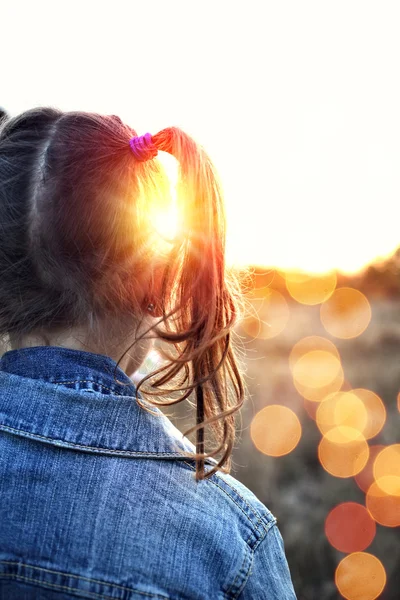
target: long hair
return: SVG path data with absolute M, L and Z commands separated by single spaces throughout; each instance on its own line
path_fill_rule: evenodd
M 178 127 L 165 128 L 151 137 L 158 150 L 172 154 L 178 161 L 177 207 L 180 218 L 179 231 L 161 261 L 152 223 L 152 207 L 156 208 L 169 196 L 169 182 L 161 162 L 156 158 L 144 162 L 136 161 L 128 142 L 137 133 L 117 117 L 85 112 L 64 112 L 52 107 L 38 107 L 11 118 L 0 119 L 0 336 L 20 337 L 36 331 L 55 331 L 77 326 L 96 332 L 96 324 L 115 316 L 137 325 L 143 313 L 139 299 L 162 265 L 162 284 L 156 300 L 159 320 L 150 330 L 171 352 L 164 352 L 165 364 L 142 380 L 137 389 L 146 381 L 152 381 L 147 396 L 167 396 L 179 391 L 179 397 L 160 404 L 174 404 L 192 396 L 196 399 L 196 425 L 182 435 L 196 431 L 196 453 L 188 455 L 196 461 L 196 480 L 208 478 L 219 469 L 229 473 L 235 438 L 235 414 L 244 402 L 244 383 L 232 342 L 232 334 L 240 309 L 240 289 L 238 281 L 227 271 L 225 263 L 225 216 L 221 185 L 212 162 L 202 147 Z M 217 444 L 208 454 L 204 449 L 204 433 L 208 426 Z M 205 472 L 204 459 L 223 452 L 215 467 Z

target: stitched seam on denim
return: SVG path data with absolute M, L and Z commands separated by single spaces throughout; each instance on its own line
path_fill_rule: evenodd
M 251 559 L 249 562 L 249 566 L 245 575 L 241 586 L 237 591 L 235 595 L 232 600 L 234 600 L 238 598 L 243 590 L 248 580 L 253 562 L 254 560 L 254 551 L 252 551 L 252 554 Z
M 57 384 L 67 384 L 80 383 L 84 383 L 89 382 L 94 383 L 116 395 L 123 396 L 125 395 L 123 394 L 118 392 L 96 381 L 97 380 L 89 379 L 85 380 L 79 379 L 80 380 L 71 381 L 55 380 L 51 380 L 50 383 Z M 128 388 L 130 384 L 128 382 L 127 386 Z
M 54 587 L 60 589 L 69 590 L 75 592 L 80 592 L 94 596 L 98 598 L 108 600 L 116 600 L 115 597 L 107 596 L 109 595 L 99 594 L 87 590 L 83 590 L 75 587 L 64 586 L 37 579 L 29 578 L 24 576 L 13 574 L 0 574 L 0 578 L 8 577 L 32 582 L 42 584 L 41 587 L 48 586 Z M 168 600 L 168 596 L 163 596 L 151 594 L 144 592 L 131 588 L 129 591 L 140 594 L 147 597 L 154 598 L 158 598 L 162 600 Z
M 252 559 L 249 564 L 249 567 L 246 573 L 241 586 L 238 590 L 236 594 L 233 599 L 234 600 L 238 598 L 242 592 L 248 580 L 250 573 L 253 561 L 253 559 Z
M 50 573 L 54 573 L 87 581 L 111 586 L 125 590 L 131 591 L 132 588 L 130 588 L 107 582 L 82 576 L 76 575 L 70 573 L 58 571 L 59 570 L 48 569 L 41 567 L 24 563 L 18 561 L 14 561 L 0 560 L 0 563 L 4 564 L 17 565 L 24 566 L 28 568 Z
M 266 533 L 263 537 L 258 539 L 254 545 L 254 546 L 252 549 L 253 552 L 255 552 L 258 546 L 264 541 L 268 534 L 268 532 L 272 530 L 275 525 L 277 528 L 277 520 L 275 520 L 275 522 L 271 524 L 271 525 Z
M 247 556 L 246 555 L 244 559 L 241 567 L 234 580 L 228 589 L 225 593 L 225 596 L 227 599 L 230 598 L 231 591 L 234 587 L 239 576 L 243 576 L 244 577 L 242 585 L 232 598 L 237 598 L 244 586 L 247 580 L 249 572 L 250 571 L 253 560 L 253 554 L 252 550 L 250 550 L 251 554 L 249 562 L 249 565 L 247 569 L 247 572 L 244 572 L 244 569 L 247 558 Z
M 277 521 L 275 519 L 275 523 L 272 523 L 267 532 L 263 537 L 257 540 L 257 542 L 251 551 L 252 554 L 250 563 L 248 571 L 245 578 L 244 579 L 241 587 L 238 591 L 236 595 L 232 600 L 233 600 L 239 596 L 247 583 L 251 568 L 252 565 L 254 561 L 255 552 L 257 548 L 260 544 L 266 537 L 267 533 L 276 525 Z
M 257 539 L 255 546 L 254 544 L 253 551 L 255 550 L 255 549 L 261 541 L 265 538 L 267 534 L 273 526 L 277 524 L 277 520 L 275 517 L 273 522 L 269 521 L 267 525 L 263 522 L 265 535 Z M 251 534 L 248 539 L 247 538 L 246 544 L 248 544 L 253 534 Z M 258 524 L 261 520 L 262 522 L 263 517 L 260 517 Z M 257 530 L 258 526 L 256 529 Z
M 254 508 L 250 506 L 246 500 L 246 499 L 243 498 L 240 493 L 227 482 L 224 479 L 225 484 L 238 496 L 239 496 L 249 509 L 254 513 L 256 517 L 263 518 L 263 515 L 259 515 L 261 514 Z M 189 466 L 194 470 L 195 470 L 190 464 Z
M 76 448 L 106 450 L 107 452 L 116 454 L 133 455 L 142 454 L 147 455 L 147 454 L 156 456 L 159 455 L 172 455 L 175 457 L 187 458 L 186 456 L 184 457 L 179 453 L 173 452 L 172 451 L 168 452 L 136 451 L 126 450 L 117 450 L 99 446 L 88 446 L 76 444 L 76 443 L 58 439 L 56 438 L 51 438 L 32 433 L 21 429 L 17 429 L 0 423 L 0 430 L 4 430 L 12 432 L 20 432 L 26 434 L 26 436 L 35 439 L 39 438 L 45 440 L 62 442 L 67 445 Z
M 262 521 L 262 516 L 257 513 L 255 513 L 259 516 L 258 520 L 255 525 L 254 523 L 250 518 L 244 511 L 242 507 L 236 502 L 234 498 L 228 494 L 225 490 L 214 481 L 210 479 L 208 480 L 212 483 L 227 495 L 227 496 L 241 511 L 254 528 L 254 529 L 249 538 L 256 532 L 257 532 L 258 528 Z M 187 465 L 193 470 L 195 471 L 194 467 L 185 461 L 182 462 Z M 244 499 L 245 504 L 252 510 L 253 510 L 248 504 Z M 230 485 L 229 487 L 235 491 Z M 265 532 L 265 526 L 264 529 Z
M 239 576 L 242 576 L 242 570 L 244 570 L 244 568 L 246 561 L 247 557 L 245 555 L 244 561 L 243 559 L 242 565 L 234 580 L 226 592 L 226 596 L 229 597 L 230 592 L 234 587 Z
M 241 494 L 226 481 L 224 479 L 225 484 L 236 494 L 240 497 L 245 504 L 254 512 L 255 516 L 257 516 L 260 518 L 258 519 L 263 519 L 264 517 L 254 508 L 249 505 L 245 498 L 242 497 Z

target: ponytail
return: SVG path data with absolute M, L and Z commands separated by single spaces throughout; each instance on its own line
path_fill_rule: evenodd
M 140 383 L 160 375 L 151 385 L 157 390 L 150 395 L 163 394 L 161 388 L 183 369 L 185 386 L 173 390 L 186 392 L 180 399 L 162 405 L 180 402 L 194 391 L 196 400 L 196 425 L 185 432 L 184 436 L 196 431 L 196 454 L 192 455 L 196 462 L 196 480 L 208 478 L 219 469 L 228 473 L 231 468 L 231 455 L 235 439 L 234 415 L 242 406 L 244 399 L 244 384 L 237 363 L 232 345 L 232 329 L 237 319 L 239 307 L 239 288 L 232 276 L 227 275 L 225 264 L 225 215 L 221 186 L 211 160 L 203 149 L 189 136 L 177 127 L 165 129 L 152 136 L 152 142 L 160 150 L 170 153 L 178 160 L 179 168 L 177 191 L 177 207 L 181 220 L 177 239 L 169 257 L 164 277 L 161 304 L 164 328 L 158 327 L 157 333 L 160 338 L 175 345 L 179 356 L 170 359 L 169 364 L 146 376 Z M 218 445 L 206 455 L 204 449 L 204 435 L 206 424 L 210 426 Z M 204 474 L 204 458 L 215 456 L 222 450 L 224 454 L 214 468 Z M 173 315 L 173 330 L 168 318 Z

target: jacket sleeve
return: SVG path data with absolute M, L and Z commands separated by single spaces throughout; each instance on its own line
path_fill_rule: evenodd
M 275 523 L 256 548 L 254 552 L 253 561 L 248 578 L 238 600 L 297 600 L 296 594 L 294 590 L 287 560 L 285 555 L 283 539 L 277 526 Z

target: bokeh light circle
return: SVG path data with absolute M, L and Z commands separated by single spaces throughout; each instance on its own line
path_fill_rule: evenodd
M 305 400 L 316 403 L 320 402 L 328 395 L 341 389 L 344 382 L 344 376 L 342 366 L 337 371 L 337 366 L 340 361 L 340 355 L 335 345 L 327 339 L 319 336 L 309 336 L 299 340 L 293 347 L 289 356 L 289 365 L 293 375 L 293 382 L 295 387 L 298 392 Z M 320 385 L 316 387 L 315 383 L 322 384 L 320 375 L 315 376 L 316 369 L 321 366 L 318 362 L 324 362 L 325 357 L 325 374 L 321 377 L 330 382 L 326 385 Z M 337 373 L 333 379 L 328 376 L 329 364 Z M 321 352 L 327 354 L 309 354 L 314 352 Z M 314 419 L 314 411 L 311 411 Z M 327 356 L 329 353 L 333 358 Z
M 296 275 L 292 273 L 285 274 L 286 288 L 292 298 L 301 304 L 310 305 L 314 305 L 319 304 L 327 300 L 335 290 L 337 281 L 337 276 L 334 271 L 329 273 L 318 275 L 306 275 L 302 274 Z
M 370 445 L 369 450 L 369 457 L 367 463 L 362 471 L 355 475 L 355 480 L 359 488 L 366 493 L 374 481 L 373 466 L 375 459 L 381 450 L 382 450 L 386 447 L 380 443 L 376 445 Z
M 400 495 L 400 490 L 397 481 L 398 479 L 400 482 L 400 444 L 394 444 L 386 447 L 378 454 L 374 462 L 373 469 L 374 478 L 383 491 L 390 495 Z
M 366 426 L 363 432 L 366 439 L 370 439 L 376 436 L 382 429 L 386 420 L 386 409 L 382 400 L 378 395 L 370 390 L 362 388 L 357 388 L 351 391 L 362 401 L 366 409 L 368 418 Z
M 341 478 L 346 478 L 354 476 L 364 468 L 368 460 L 369 452 L 369 447 L 363 435 L 357 430 L 353 428 L 344 426 L 340 426 L 329 430 L 322 438 L 318 447 L 318 457 L 323 468 L 332 475 Z
M 319 396 L 315 394 L 314 400 L 310 400 L 303 395 L 303 403 L 304 407 L 308 414 L 311 419 L 315 421 L 318 408 L 319 408 L 320 402 L 324 402 L 331 396 L 339 392 L 335 390 L 332 393 L 331 388 L 332 386 L 328 386 L 327 388 L 315 388 L 320 392 Z M 346 391 L 351 390 L 351 387 L 347 381 L 343 381 L 343 383 L 341 386 L 341 391 Z M 321 393 L 325 389 L 329 391 L 324 394 Z M 333 388 L 335 388 L 336 380 L 335 380 Z
M 303 356 L 309 352 L 319 350 L 329 352 L 339 360 L 340 360 L 340 356 L 335 344 L 326 338 L 319 336 L 308 336 L 299 340 L 293 347 L 289 356 L 289 366 L 292 371 L 297 361 Z
M 325 520 L 325 533 L 331 545 L 338 550 L 345 553 L 360 552 L 366 549 L 372 542 L 376 533 L 376 526 L 375 522 L 366 508 L 360 504 L 353 502 L 344 502 L 332 509 Z
M 373 482 L 366 495 L 366 505 L 373 518 L 380 524 L 387 527 L 396 527 L 400 526 L 400 495 L 394 495 L 388 494 L 383 490 L 388 489 L 400 489 L 400 477 L 386 476 Z
M 358 432 L 362 433 L 365 437 L 364 432 L 367 426 L 368 420 L 368 416 L 367 411 L 362 401 L 354 394 L 351 391 L 339 392 L 329 395 L 319 406 L 316 415 L 316 422 L 318 427 L 323 434 L 336 427 L 348 427 L 347 434 L 352 430 L 356 432 L 356 437 L 358 437 Z
M 382 429 L 386 420 L 386 410 L 381 399 L 373 392 L 369 390 L 360 388 L 344 392 L 343 391 L 328 395 L 320 405 L 316 414 L 316 422 L 321 432 L 323 433 L 336 426 L 344 425 L 357 429 L 368 439 L 376 436 Z
M 341 363 L 339 359 L 329 352 L 318 350 L 313 350 L 305 354 L 300 358 L 296 362 L 293 369 L 293 380 L 303 386 L 308 386 L 314 388 L 318 388 L 327 386 L 332 383 L 341 371 Z
M 338 338 L 347 339 L 353 338 L 359 336 L 366 329 L 370 322 L 371 318 L 371 309 L 369 301 L 363 293 L 353 288 L 346 287 L 337 288 L 329 299 L 321 305 L 320 312 L 320 317 L 323 325 L 328 333 Z
M 320 387 L 316 387 L 301 385 L 299 381 L 295 379 L 293 382 L 295 387 L 298 392 L 303 398 L 308 400 L 314 403 L 318 403 L 323 401 L 327 396 L 338 391 L 343 387 L 344 381 L 344 375 L 343 370 L 341 367 L 337 375 L 328 385 Z
M 335 583 L 341 595 L 347 600 L 375 600 L 382 592 L 386 584 L 387 578 L 385 570 L 382 564 L 378 558 L 371 554 L 363 552 L 355 552 L 343 558 L 336 569 L 335 576 Z
M 256 448 L 264 454 L 277 457 L 290 453 L 297 445 L 301 437 L 302 430 L 300 422 L 297 416 L 292 410 L 287 407 L 279 405 L 269 405 L 261 410 L 253 417 L 250 428 L 250 432 L 251 438 Z
M 263 297 L 248 299 L 247 308 L 247 314 L 241 322 L 241 327 L 250 337 L 264 339 L 269 339 L 275 337 L 281 333 L 287 325 L 290 315 L 288 303 L 282 294 L 276 290 L 271 288 L 263 292 Z

